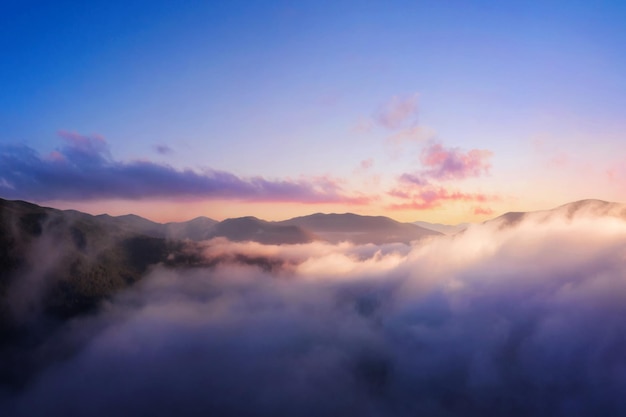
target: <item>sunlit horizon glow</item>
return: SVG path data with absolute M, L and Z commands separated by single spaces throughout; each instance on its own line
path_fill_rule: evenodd
M 52 207 L 118 215 L 134 213 L 158 222 L 183 221 L 203 215 L 217 220 L 250 215 L 271 221 L 320 212 L 384 215 L 400 221 L 425 221 L 449 224 L 483 221 L 509 211 L 537 211 L 584 199 L 626 202 L 625 118 L 626 98 L 626 6 L 620 2 L 549 2 L 419 2 L 365 3 L 348 1 L 326 6 L 315 2 L 191 2 L 174 6 L 165 1 L 93 2 L 60 6 L 45 2 L 5 2 L 0 7 L 0 36 L 5 64 L 0 69 L 3 91 L 0 101 L 0 198 L 21 199 Z

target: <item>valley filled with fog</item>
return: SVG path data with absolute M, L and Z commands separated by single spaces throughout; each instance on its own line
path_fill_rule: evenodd
M 275 233 L 270 244 L 238 230 L 240 240 L 219 233 L 198 239 L 129 235 L 126 229 L 107 239 L 91 232 L 96 220 L 65 212 L 30 218 L 23 213 L 42 213 L 35 207 L 4 212 L 5 233 L 22 252 L 3 251 L 2 311 L 5 322 L 0 353 L 0 407 L 3 416 L 63 415 L 68 416 L 206 415 L 237 416 L 297 415 L 302 416 L 482 416 L 486 415 L 535 416 L 623 415 L 626 411 L 626 219 L 626 206 L 589 200 L 542 212 L 507 214 L 448 236 L 420 231 L 418 238 L 407 241 L 393 224 L 397 239 L 379 239 L 375 244 L 341 238 L 320 238 L 319 229 L 302 229 L 303 242 L 282 244 Z M 102 282 L 98 291 L 65 275 L 82 271 L 97 277 L 94 267 L 125 279 Z M 44 224 L 27 238 L 18 236 L 31 224 Z M 268 233 L 252 220 L 255 235 Z M 138 255 L 141 260 L 118 251 L 121 246 Z M 292 227 L 295 223 L 280 225 L 267 223 L 264 227 Z M 58 249 L 60 238 L 73 249 Z M 81 267 L 63 269 L 68 262 Z

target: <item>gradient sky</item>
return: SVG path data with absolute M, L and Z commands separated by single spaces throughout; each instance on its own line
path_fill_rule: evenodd
M 185 220 L 202 214 L 217 219 L 248 215 L 274 220 L 318 212 L 350 212 L 388 216 L 403 221 L 421 220 L 448 223 L 483 220 L 506 211 L 543 209 L 585 198 L 626 201 L 626 3 L 618 1 L 577 2 L 417 1 L 88 1 L 2 1 L 0 5 L 0 197 L 95 213 L 123 214 L 133 212 L 158 221 Z

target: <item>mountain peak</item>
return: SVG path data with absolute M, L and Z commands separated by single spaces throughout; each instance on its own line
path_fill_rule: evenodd
M 401 242 L 405 243 L 423 238 L 430 235 L 439 235 L 439 232 L 426 229 L 410 223 L 401 223 L 385 216 L 367 216 L 350 213 L 331 213 L 327 214 L 317 213 L 312 215 L 297 217 L 280 222 L 278 224 L 298 226 L 310 231 L 325 240 L 332 242 L 349 241 L 359 244 L 372 243 L 376 244 Z
M 620 203 L 612 202 L 596 199 L 584 199 L 565 204 L 552 209 L 527 212 L 508 212 L 486 222 L 486 223 L 495 222 L 501 222 L 503 226 L 513 226 L 528 218 L 545 219 L 557 216 L 561 216 L 567 219 L 571 219 L 582 216 L 587 217 L 620 217 L 626 219 L 626 205 Z

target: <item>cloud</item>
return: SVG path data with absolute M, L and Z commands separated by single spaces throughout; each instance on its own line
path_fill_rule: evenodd
M 158 153 L 162 155 L 169 155 L 174 153 L 174 150 L 170 147 L 166 145 L 155 145 L 154 148 L 154 150 Z
M 445 148 L 441 143 L 433 142 L 426 147 L 422 152 L 420 160 L 425 169 L 421 172 L 421 176 L 432 179 L 441 180 L 464 179 L 470 177 L 477 177 L 489 173 L 491 166 L 489 160 L 493 154 L 491 151 L 486 150 L 474 149 L 464 152 L 457 148 Z
M 406 182 L 410 182 L 419 187 L 405 187 L 405 189 L 392 189 L 388 194 L 399 199 L 408 200 L 400 203 L 391 204 L 388 208 L 392 210 L 426 210 L 439 207 L 445 202 L 452 201 L 475 202 L 484 202 L 496 199 L 496 197 L 481 193 L 469 193 L 458 191 L 452 191 L 443 187 L 423 184 L 419 183 L 420 179 L 405 175 L 401 180 Z
M 475 207 L 473 210 L 473 214 L 476 215 L 492 215 L 494 212 L 491 208 L 487 207 Z
M 367 174 L 371 172 L 375 162 L 373 158 L 367 158 L 369 159 L 362 160 L 358 165 L 353 171 L 354 176 L 355 175 L 363 175 Z
M 213 268 L 171 269 L 156 267 L 139 285 L 105 303 L 97 314 L 68 323 L 36 353 L 39 360 L 55 353 L 59 356 L 16 392 L 0 391 L 0 406 L 8 417 L 28 415 L 154 416 L 185 415 L 413 416 L 417 415 L 474 416 L 497 415 L 522 416 L 625 415 L 626 324 L 623 319 L 626 309 L 626 221 L 619 217 L 565 214 L 559 212 L 525 216 L 515 224 L 503 219 L 473 226 L 454 236 L 433 238 L 410 247 L 312 244 L 279 247 L 221 241 L 204 242 L 205 257 L 238 252 L 283 259 L 288 267 L 272 272 L 249 265 L 225 264 Z
M 349 204 L 363 204 L 369 201 L 368 197 L 361 195 L 352 196 L 345 194 L 338 181 L 328 177 L 297 179 L 269 180 L 262 177 L 241 177 L 228 172 L 209 169 L 200 172 L 189 169 L 179 170 L 168 165 L 147 161 L 118 161 L 112 158 L 106 141 L 100 136 L 85 136 L 74 133 L 60 132 L 65 144 L 49 155 L 42 156 L 32 148 L 25 146 L 0 146 L 0 194 L 7 198 L 17 198 L 41 201 L 56 199 L 69 201 L 114 198 L 131 199 L 152 198 L 229 199 L 248 201 L 291 201 L 305 203 L 324 203 L 339 202 Z
M 403 126 L 408 121 L 416 118 L 418 107 L 417 95 L 415 94 L 407 97 L 395 96 L 387 103 L 380 108 L 374 118 L 377 123 L 382 126 L 389 129 L 396 129 Z
M 397 179 L 398 185 L 387 193 L 390 196 L 404 201 L 391 204 L 388 208 L 394 210 L 426 210 L 439 207 L 446 201 L 476 202 L 480 203 L 498 199 L 498 196 L 481 193 L 472 193 L 456 190 L 452 190 L 436 183 L 455 179 L 458 180 L 487 174 L 491 166 L 488 160 L 492 155 L 491 151 L 474 149 L 467 152 L 462 151 L 456 148 L 446 148 L 440 143 L 432 142 L 422 151 L 421 162 L 424 168 L 415 172 L 402 173 Z
M 387 138 L 387 142 L 393 145 L 400 145 L 407 142 L 424 142 L 428 140 L 433 140 L 437 134 L 435 130 L 428 127 L 422 126 L 414 126 L 401 130 Z
M 408 173 L 404 173 L 399 177 L 399 181 L 402 183 L 409 184 L 413 186 L 426 186 L 430 183 L 421 176 L 417 174 Z
M 359 167 L 360 169 L 365 170 L 369 170 L 374 164 L 374 159 L 372 158 L 368 158 L 370 159 L 363 160 L 360 162 Z

